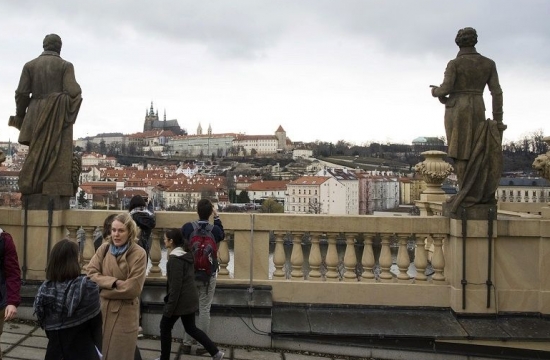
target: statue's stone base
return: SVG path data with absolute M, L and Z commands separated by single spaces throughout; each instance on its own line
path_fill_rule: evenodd
M 28 195 L 22 195 L 22 202 L 24 209 L 26 204 L 28 210 L 48 210 L 48 205 L 51 199 L 53 202 L 53 210 L 65 210 L 70 208 L 70 197 L 66 196 L 55 195 L 33 194 Z
M 462 213 L 465 208 L 466 215 L 467 220 L 489 220 L 489 212 L 492 208 L 494 214 L 496 214 L 497 210 L 496 204 L 476 204 L 466 208 L 460 207 L 458 208 L 456 213 L 451 212 L 452 202 L 443 202 L 443 216 L 449 217 L 453 219 L 462 219 Z M 496 219 L 496 215 L 494 218 Z

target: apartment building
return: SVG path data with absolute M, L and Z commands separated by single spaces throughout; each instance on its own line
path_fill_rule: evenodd
M 329 168 L 325 167 L 325 168 L 319 171 L 315 176 L 329 176 L 335 179 L 345 187 L 346 191 L 345 199 L 346 203 L 346 207 L 345 214 L 350 215 L 355 215 L 359 214 L 359 182 L 357 176 L 353 170 L 343 169 Z
M 550 201 L 550 184 L 545 178 L 524 178 L 504 177 L 499 180 L 499 186 L 496 193 L 497 200 L 501 202 L 530 203 L 541 203 Z
M 268 181 L 261 180 L 254 182 L 248 186 L 247 191 L 249 197 L 251 202 L 259 204 L 265 200 L 269 198 L 274 198 L 278 203 L 284 204 L 287 189 L 287 185 L 290 181 Z
M 334 178 L 329 176 L 304 176 L 292 181 L 287 184 L 287 191 L 285 199 L 285 213 L 302 214 L 327 214 L 342 215 L 346 214 L 346 187 Z

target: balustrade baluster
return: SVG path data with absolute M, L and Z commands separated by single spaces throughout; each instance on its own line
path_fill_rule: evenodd
M 149 254 L 151 259 L 151 267 L 149 270 L 148 276 L 153 278 L 162 277 L 162 273 L 161 269 L 159 265 L 162 258 L 162 255 L 160 242 L 164 240 L 164 229 L 154 229 L 151 234 L 151 246 Z
M 426 281 L 427 277 L 425 273 L 427 265 L 427 259 L 425 247 L 425 239 L 428 236 L 424 234 L 417 234 L 415 242 L 416 245 L 415 250 L 415 258 L 414 262 L 416 270 L 416 274 L 415 281 Z
M 407 281 L 411 279 L 407 273 L 410 263 L 410 259 L 408 254 L 407 245 L 408 235 L 404 234 L 399 234 L 397 235 L 399 243 L 397 258 L 397 265 L 400 273 L 396 276 L 398 281 Z
M 343 278 L 344 281 L 357 281 L 357 277 L 356 270 L 357 260 L 355 248 L 355 234 L 351 233 L 345 234 L 346 240 L 346 248 L 344 256 L 344 264 L 345 270 Z
M 390 243 L 392 235 L 390 234 L 383 234 L 381 240 L 381 251 L 379 260 L 380 268 L 380 273 L 379 278 L 381 282 L 385 282 L 389 281 L 393 279 L 390 269 L 392 265 L 392 260 L 390 247 Z
M 218 274 L 218 278 L 229 278 L 229 271 L 227 268 L 230 260 L 230 256 L 228 242 L 232 235 L 232 233 L 225 231 L 225 239 L 219 243 L 218 252 L 218 259 L 220 268 Z
M 290 260 L 292 269 L 291 274 L 292 279 L 302 279 L 303 281 L 304 276 L 302 268 L 304 260 L 303 255 L 302 242 L 302 238 L 303 232 L 292 232 L 293 240 L 293 245 L 291 254 L 291 258 Z
M 321 280 L 321 276 L 320 267 L 322 260 L 320 248 L 319 244 L 321 233 L 315 232 L 311 234 L 311 248 L 309 256 L 309 262 L 310 270 L 308 279 L 316 281 Z
M 338 257 L 336 243 L 337 233 L 327 233 L 328 241 L 328 248 L 325 261 L 327 266 L 326 281 L 339 281 L 339 275 L 337 270 L 338 264 Z
M 362 280 L 371 281 L 375 281 L 375 276 L 373 272 L 373 269 L 375 265 L 375 262 L 373 250 L 373 244 L 374 234 L 369 233 L 364 235 L 364 245 L 362 259 L 361 263 L 363 267 Z
M 66 226 L 66 228 L 68 232 L 67 238 L 71 240 L 76 241 L 78 244 L 77 233 L 77 232 L 79 228 L 78 226 Z
M 427 236 L 424 244 L 427 261 L 431 263 L 433 254 L 433 248 L 432 250 L 433 244 L 433 239 L 430 233 L 430 236 Z
M 431 279 L 436 282 L 441 283 L 446 280 L 444 274 L 445 261 L 443 251 L 442 252 L 443 241 L 447 236 L 444 234 L 434 234 L 433 237 L 434 249 L 434 253 L 432 259 L 432 265 L 435 272 Z
M 95 249 L 93 243 L 93 235 L 95 230 L 95 226 L 85 226 L 83 228 L 85 233 L 84 244 L 82 255 L 82 271 L 84 274 L 87 270 L 87 266 L 95 253 Z
M 284 242 L 283 238 L 285 234 L 284 232 L 275 232 L 275 248 L 273 258 L 275 269 L 273 276 L 275 278 L 281 278 L 286 277 L 285 273 L 283 269 L 286 259 L 284 248 Z

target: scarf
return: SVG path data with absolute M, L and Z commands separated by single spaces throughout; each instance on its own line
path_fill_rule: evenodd
M 46 330 L 58 330 L 77 326 L 94 317 L 100 313 L 99 286 L 83 275 L 81 275 L 74 279 L 61 282 L 54 282 L 47 280 L 41 285 L 35 298 L 34 305 L 34 313 L 37 317 L 39 325 Z
M 111 254 L 117 257 L 125 253 L 127 250 L 129 246 L 129 245 L 128 241 L 125 245 L 118 247 L 113 244 L 110 245 L 110 250 Z

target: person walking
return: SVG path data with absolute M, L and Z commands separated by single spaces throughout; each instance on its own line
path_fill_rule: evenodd
M 85 275 L 81 275 L 79 260 L 79 249 L 77 243 L 67 239 L 62 239 L 52 248 L 46 270 L 46 280 L 41 285 L 34 300 L 34 313 L 38 320 L 39 325 L 45 330 L 48 341 L 45 360 L 99 360 L 102 347 L 102 321 L 100 309 L 99 287 Z
M 199 306 L 199 300 L 197 288 L 195 287 L 193 257 L 189 247 L 189 242 L 184 241 L 180 229 L 174 228 L 169 230 L 165 233 L 164 240 L 165 245 L 169 252 L 167 267 L 167 294 L 164 299 L 165 303 L 162 318 L 160 324 L 161 350 L 161 356 L 156 360 L 169 360 L 171 350 L 172 338 L 172 329 L 177 320 L 181 319 L 185 332 L 202 344 L 211 356 L 213 360 L 222 360 L 224 356 L 224 352 L 220 351 L 207 335 L 195 325 L 195 313 Z
M 197 213 L 199 217 L 198 221 L 185 223 L 181 228 L 184 240 L 190 241 L 191 236 L 197 227 L 205 229 L 208 228 L 217 245 L 224 240 L 225 236 L 222 222 L 214 206 L 210 200 L 206 199 L 201 199 L 197 204 Z M 209 335 L 210 319 L 210 312 L 214 294 L 215 293 L 218 264 L 217 259 L 212 265 L 211 274 L 207 276 L 196 271 L 195 276 L 195 284 L 197 288 L 199 296 L 199 310 L 198 327 Z M 190 350 L 191 340 L 186 333 L 184 336 L 184 343 Z M 213 224 L 209 224 L 209 219 L 213 215 Z
M 144 285 L 146 274 L 146 251 L 136 244 L 138 229 L 131 216 L 127 212 L 116 215 L 111 225 L 111 235 L 108 242 L 102 244 L 98 249 L 88 265 L 88 276 L 99 285 L 103 320 L 103 342 L 102 347 L 104 360 L 133 360 L 138 357 L 137 340 L 139 317 L 139 298 Z
M 21 300 L 20 294 L 21 282 L 21 274 L 16 249 L 11 235 L 0 228 L 0 337 L 3 331 L 4 322 L 14 319 L 17 315 L 17 308 L 20 304 Z M 0 350 L 0 359 L 2 359 L 2 355 Z

